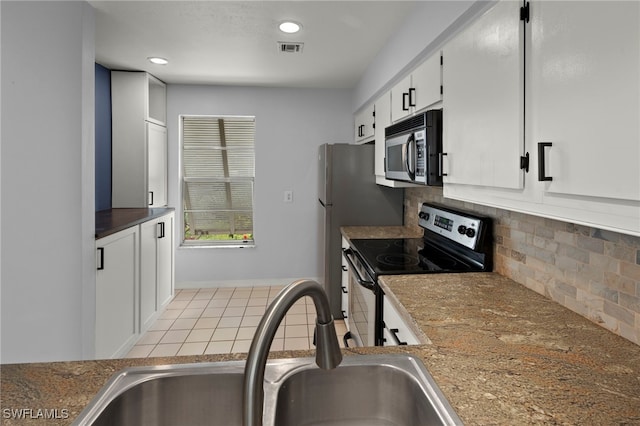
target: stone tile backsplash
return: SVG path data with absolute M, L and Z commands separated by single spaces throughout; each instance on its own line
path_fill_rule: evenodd
M 444 199 L 441 188 L 435 187 L 407 188 L 405 192 L 405 224 L 410 227 L 418 227 L 417 218 L 418 206 L 423 202 L 434 202 L 471 211 L 494 218 L 494 270 L 584 316 L 628 340 L 640 345 L 640 238 L 618 233 L 460 201 Z

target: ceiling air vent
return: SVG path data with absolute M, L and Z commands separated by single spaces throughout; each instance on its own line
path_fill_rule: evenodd
M 304 43 L 298 42 L 278 42 L 278 50 L 283 53 L 302 53 Z

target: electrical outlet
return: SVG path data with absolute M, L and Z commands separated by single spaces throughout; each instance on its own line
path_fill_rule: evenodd
M 293 193 L 291 190 L 288 190 L 284 191 L 284 202 L 287 203 L 292 203 L 293 201 Z

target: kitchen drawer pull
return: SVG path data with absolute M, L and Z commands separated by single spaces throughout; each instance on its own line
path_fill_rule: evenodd
M 407 342 L 404 342 L 399 339 L 397 335 L 400 329 L 394 328 L 391 329 L 388 330 L 390 331 L 392 336 L 398 345 L 402 346 L 403 345 L 407 345 Z
M 545 147 L 552 147 L 552 142 L 538 142 L 538 181 L 551 181 L 554 179 L 550 176 L 546 175 Z
M 102 247 L 98 247 L 97 249 L 99 254 L 97 270 L 104 270 L 104 248 Z
M 346 287 L 345 286 L 341 286 L 342 291 L 342 293 L 347 294 L 348 294 L 348 291 Z
M 342 271 L 347 272 L 348 270 L 347 266 L 346 265 L 342 265 L 341 267 Z
M 347 316 L 346 311 L 342 310 L 341 312 L 342 312 L 343 319 L 347 319 Z

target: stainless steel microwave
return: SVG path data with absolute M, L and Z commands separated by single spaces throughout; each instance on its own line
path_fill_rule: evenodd
M 388 179 L 435 186 L 442 186 L 442 109 L 437 109 L 418 114 L 396 123 L 385 129 L 385 177 Z

